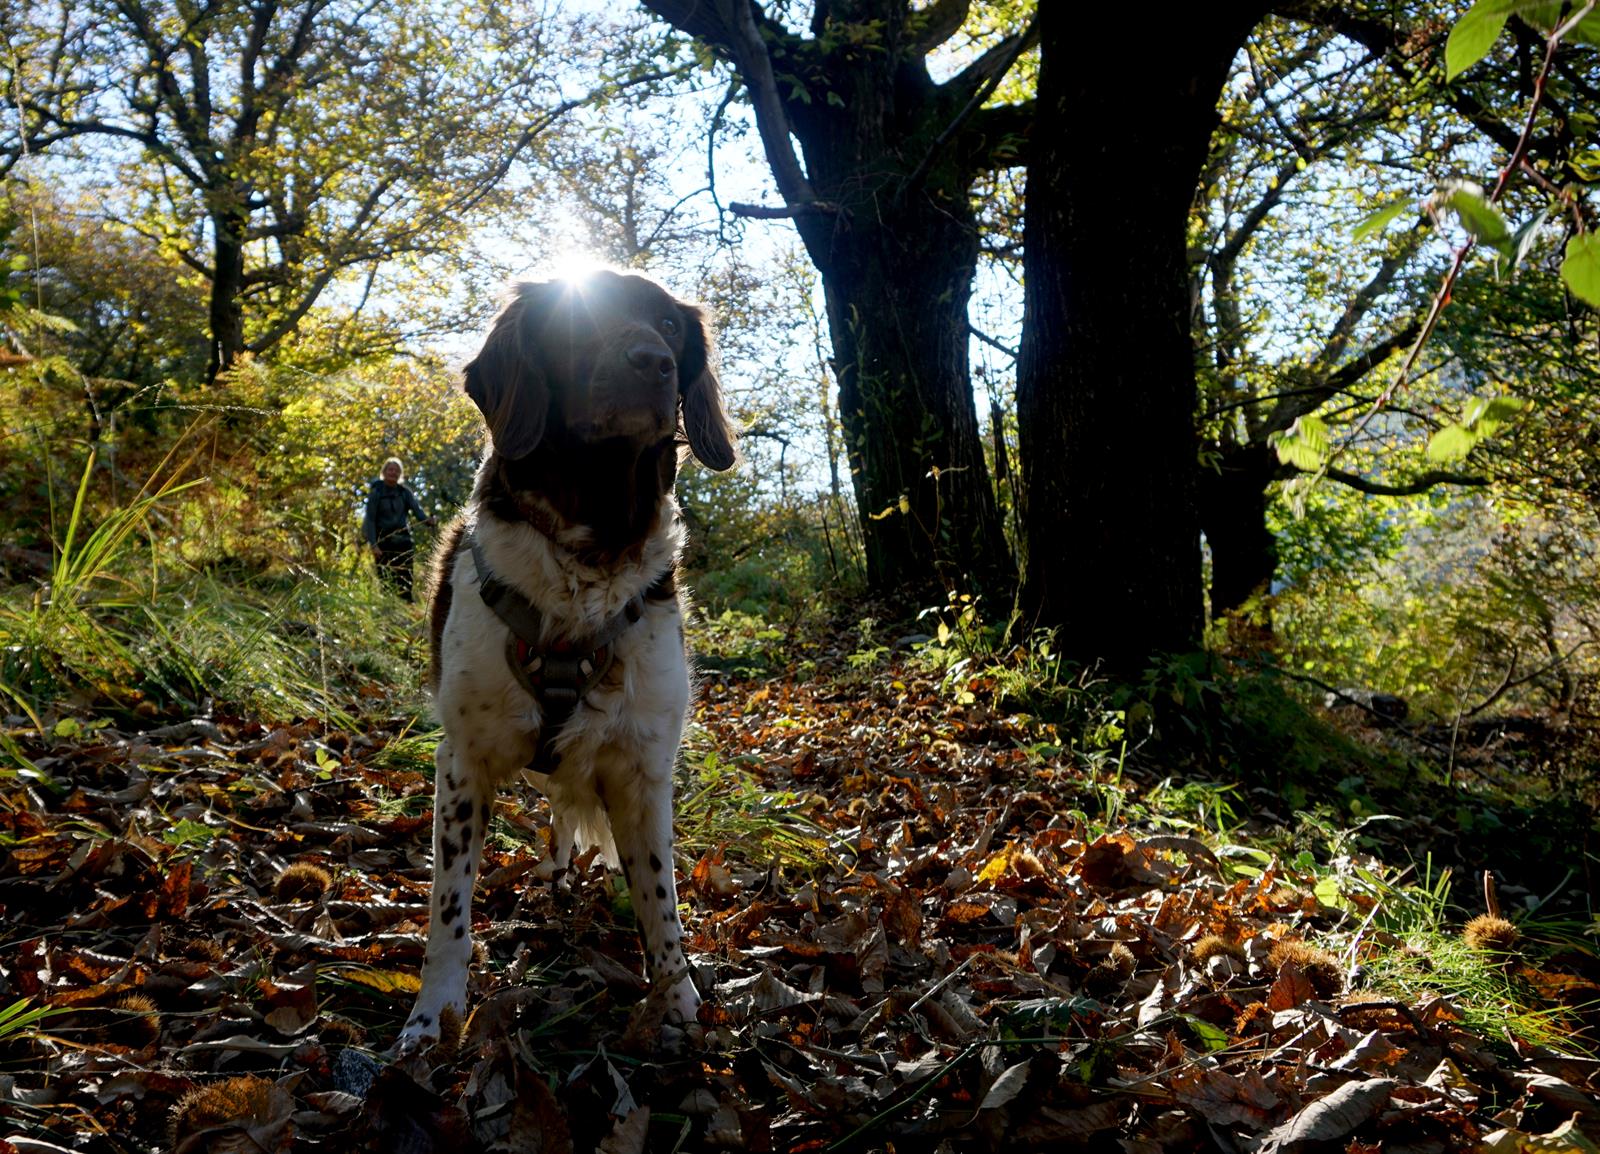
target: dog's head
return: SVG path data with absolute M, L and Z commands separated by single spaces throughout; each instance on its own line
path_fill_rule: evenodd
M 570 442 L 633 441 L 644 447 L 672 437 L 680 428 L 693 454 L 710 469 L 725 470 L 734 463 L 733 436 L 712 365 L 712 344 L 701 309 L 677 300 L 646 277 L 599 271 L 580 280 L 519 284 L 477 356 L 465 369 L 465 390 L 483 413 L 497 453 L 511 462 L 528 456 L 548 437 Z

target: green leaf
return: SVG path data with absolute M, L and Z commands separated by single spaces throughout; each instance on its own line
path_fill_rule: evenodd
M 1600 308 L 1600 238 L 1593 233 L 1574 237 L 1568 242 L 1565 258 L 1560 269 L 1562 278 L 1573 295 L 1595 308 Z
M 1528 405 L 1522 399 L 1512 396 L 1495 396 L 1497 397 L 1476 399 L 1468 408 L 1463 424 L 1478 437 L 1482 438 L 1493 434 L 1508 421 L 1525 409 Z
M 1219 1027 L 1196 1016 L 1188 1014 L 1178 1014 L 1209 1052 L 1225 1049 L 1231 1044 L 1228 1033 Z
M 1453 211 L 1464 228 L 1477 240 L 1500 250 L 1508 257 L 1512 255 L 1510 244 L 1510 230 L 1502 214 L 1485 196 L 1481 187 L 1469 182 L 1461 181 L 1448 184 L 1441 188 L 1437 203 Z
M 1352 233 L 1352 240 L 1359 241 L 1382 231 L 1413 204 L 1412 200 L 1406 198 L 1394 202 L 1369 215 L 1357 224 Z
M 1350 904 L 1344 893 L 1340 878 L 1331 875 L 1319 879 L 1313 888 L 1313 893 L 1321 905 L 1337 909 L 1348 909 Z
M 1320 470 L 1328 455 L 1330 443 L 1326 424 L 1319 418 L 1308 414 L 1297 419 L 1290 429 L 1269 439 L 1274 446 L 1280 460 L 1306 472 L 1314 472 Z
M 1002 1032 L 1018 1036 L 1036 1035 L 1045 1029 L 1063 1030 L 1071 1026 L 1075 1018 L 1087 1017 L 1102 1011 L 1103 1007 L 1094 1000 L 1081 995 L 1069 998 L 1041 998 L 1019 1002 L 1001 1021 Z
M 1321 454 L 1326 454 L 1330 444 L 1327 425 L 1321 418 L 1308 414 L 1297 419 L 1296 426 L 1300 439 Z
M 206 847 L 217 837 L 217 830 L 203 823 L 188 818 L 184 818 L 162 833 L 162 840 L 180 849 L 192 846 Z
M 1505 26 L 1513 7 L 1507 0 L 1477 0 L 1470 10 L 1459 19 L 1448 36 L 1445 54 L 1447 74 L 1447 81 L 1451 81 L 1483 58 L 1489 51 Z
M 1565 24 L 1575 13 L 1578 4 L 1565 3 L 1560 0 L 1510 0 L 1507 8 L 1533 27 L 1548 33 Z M 1591 12 L 1563 37 L 1563 43 L 1581 42 L 1600 45 L 1600 13 Z
M 1464 459 L 1481 439 L 1479 435 L 1462 425 L 1449 425 L 1435 432 L 1429 441 L 1426 452 L 1429 459 L 1440 462 L 1449 462 Z
M 1269 442 L 1274 448 L 1280 462 L 1292 465 L 1304 472 L 1315 472 L 1320 469 L 1322 459 L 1320 454 L 1313 451 L 1291 432 L 1269 436 Z
M 1518 228 L 1510 239 L 1509 246 L 1511 253 L 1511 265 L 1513 269 L 1519 266 L 1526 257 L 1549 215 L 1549 208 L 1542 210 Z

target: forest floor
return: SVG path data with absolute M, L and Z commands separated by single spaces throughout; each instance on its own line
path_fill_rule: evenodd
M 706 1006 L 687 1028 L 663 1023 L 645 992 L 626 893 L 596 860 L 581 857 L 570 893 L 532 874 L 544 851 L 543 806 L 529 789 L 500 799 L 473 918 L 481 949 L 463 1036 L 397 1064 L 386 1059 L 416 989 L 429 881 L 431 737 L 369 687 L 358 725 L 227 716 L 144 725 L 64 717 L 44 731 L 13 718 L 2 738 L 12 769 L 0 785 L 0 1153 L 199 1151 L 859 1151 L 872 1150 L 1343 1151 L 1594 1150 L 1600 1137 L 1600 1063 L 1593 1059 L 1600 973 L 1584 924 L 1563 937 L 1528 923 L 1515 950 L 1461 937 L 1445 879 L 1403 818 L 1382 842 L 1325 821 L 1270 836 L 1267 793 L 1175 781 L 1124 748 L 1114 727 L 1086 746 L 1018 708 L 995 670 L 943 672 L 905 650 L 843 629 L 815 636 L 801 652 L 782 638 L 723 647 L 709 663 L 686 751 L 678 827 L 689 951 Z

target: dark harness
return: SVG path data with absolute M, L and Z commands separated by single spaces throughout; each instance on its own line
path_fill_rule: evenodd
M 614 642 L 643 615 L 646 600 L 667 601 L 676 596 L 674 570 L 670 567 L 644 592 L 636 595 L 591 635 L 543 642 L 544 616 L 528 598 L 493 574 L 474 535 L 467 538 L 479 579 L 479 593 L 486 606 L 508 627 L 505 658 L 516 680 L 539 704 L 542 716 L 538 745 L 528 768 L 548 773 L 557 769 L 552 744 L 587 694 L 603 679 L 615 661 Z

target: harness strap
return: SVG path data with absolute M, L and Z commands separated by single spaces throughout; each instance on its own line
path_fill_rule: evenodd
M 528 768 L 548 773 L 556 771 L 553 743 L 582 700 L 607 674 L 614 662 L 613 643 L 642 617 L 646 600 L 665 600 L 675 595 L 674 573 L 671 567 L 643 593 L 635 595 L 591 636 L 543 642 L 544 614 L 520 592 L 494 575 L 473 532 L 465 537 L 478 573 L 480 597 L 509 630 L 505 650 L 506 661 L 517 681 L 540 705 L 542 720 L 538 745 Z

